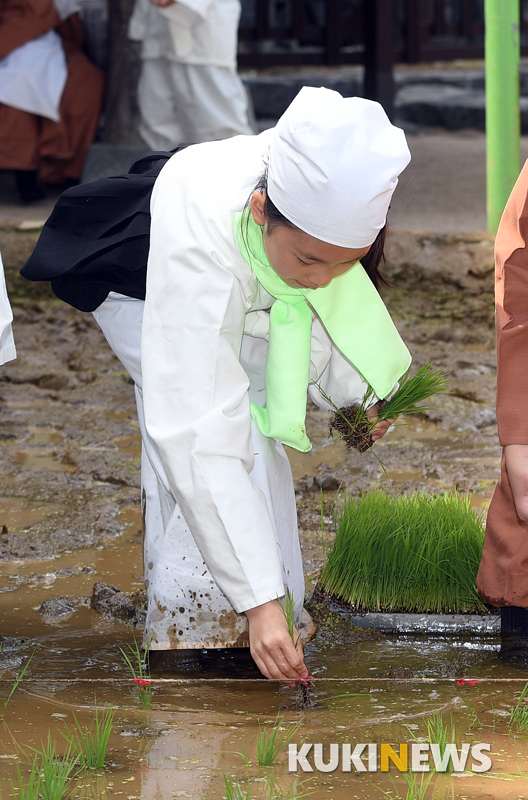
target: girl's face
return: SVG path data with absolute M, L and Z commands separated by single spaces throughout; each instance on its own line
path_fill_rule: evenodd
M 269 230 L 263 214 L 263 194 L 255 190 L 251 200 L 251 208 L 255 221 L 260 225 L 264 225 L 263 236 L 264 247 L 271 266 L 287 285 L 296 288 L 306 288 L 315 289 L 326 286 L 335 278 L 350 270 L 356 263 L 368 253 L 370 247 L 360 248 L 346 248 L 324 242 L 298 229 L 278 224 Z

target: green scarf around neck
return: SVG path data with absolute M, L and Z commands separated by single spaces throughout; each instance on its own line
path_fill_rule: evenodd
M 372 387 L 379 398 L 385 398 L 410 366 L 411 358 L 379 294 L 360 263 L 332 281 L 328 286 L 315 289 L 294 288 L 287 285 L 269 264 L 263 242 L 263 230 L 254 220 L 249 207 L 233 214 L 234 230 L 240 252 L 265 290 L 276 299 L 270 310 L 270 330 L 265 372 L 266 408 L 251 403 L 251 415 L 262 433 L 302 452 L 308 452 L 312 446 L 305 429 L 311 346 L 312 310 L 320 319 L 334 344 Z

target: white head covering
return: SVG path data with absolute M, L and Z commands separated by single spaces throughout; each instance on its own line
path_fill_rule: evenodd
M 272 202 L 285 217 L 303 231 L 325 242 L 349 248 L 362 248 L 371 245 L 385 223 L 389 204 L 400 174 L 410 161 L 410 154 L 403 131 L 391 123 L 381 105 L 376 102 L 357 97 L 343 98 L 338 92 L 324 88 L 303 87 L 277 123 L 270 146 L 267 191 Z

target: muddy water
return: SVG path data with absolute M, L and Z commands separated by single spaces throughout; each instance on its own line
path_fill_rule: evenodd
M 434 776 L 436 797 L 493 798 L 523 798 L 528 760 L 527 740 L 508 735 L 507 717 L 524 684 L 527 668 L 503 663 L 496 637 L 389 636 L 353 628 L 323 607 L 310 607 L 319 629 L 306 648 L 306 658 L 314 677 L 311 708 L 299 709 L 297 690 L 261 680 L 225 676 L 235 674 L 230 657 L 202 659 L 201 666 L 155 679 L 152 709 L 142 710 L 134 684 L 119 651 L 138 636 L 139 630 L 119 621 L 102 617 L 84 604 L 60 618 L 46 618 L 39 610 L 43 602 L 54 597 L 81 598 L 90 594 L 95 579 L 117 584 L 129 592 L 142 587 L 137 512 L 132 508 L 124 513 L 125 534 L 108 544 L 67 553 L 50 560 L 12 562 L 1 564 L 0 625 L 5 638 L 1 657 L 0 704 L 11 689 L 16 672 L 32 657 L 27 673 L 7 707 L 0 728 L 0 789 L 3 797 L 12 797 L 9 779 L 29 772 L 33 748 L 42 749 L 50 732 L 59 753 L 65 745 L 61 732 L 74 725 L 74 715 L 85 729 L 89 727 L 97 709 L 109 704 L 116 709 L 106 769 L 74 779 L 73 797 L 93 798 L 150 798 L 157 800 L 173 797 L 223 799 L 225 774 L 237 776 L 252 798 L 262 797 L 263 778 L 271 773 L 284 792 L 279 797 L 309 789 L 315 798 L 375 798 L 396 786 L 403 798 L 407 790 L 401 775 L 394 767 L 387 773 L 330 772 L 289 773 L 284 753 L 274 767 L 258 767 L 256 753 L 259 730 L 282 714 L 284 727 L 301 724 L 292 741 L 300 746 L 302 742 L 322 743 L 327 761 L 331 743 L 390 743 L 398 750 L 401 743 L 428 742 L 427 721 L 435 711 L 455 727 L 455 744 L 489 742 L 493 765 L 490 772 Z

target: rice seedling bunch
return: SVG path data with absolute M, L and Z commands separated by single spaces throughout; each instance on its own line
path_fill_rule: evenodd
M 56 745 L 49 732 L 47 740 L 41 751 L 36 751 L 40 766 L 41 778 L 40 793 L 43 800 L 61 800 L 66 794 L 69 781 L 73 777 L 77 762 L 77 756 L 69 745 L 63 755 L 58 755 L 56 751 Z
M 17 763 L 17 783 L 10 778 L 10 782 L 12 791 L 12 797 L 16 797 L 20 800 L 39 800 L 42 778 L 41 779 L 39 759 L 36 754 L 33 761 L 30 772 L 26 782 L 23 777 L 19 766 Z
M 285 594 L 284 602 L 278 597 L 278 602 L 287 623 L 290 636 L 296 649 L 301 639 L 300 634 L 296 632 L 294 620 L 295 602 L 293 595 L 288 589 Z M 312 684 L 311 677 L 298 679 L 298 688 L 299 692 L 298 705 L 301 708 L 309 708 L 312 704 L 311 690 Z
M 509 720 L 509 733 L 511 734 L 515 728 L 518 733 L 525 733 L 528 728 L 528 704 L 524 703 L 528 692 L 528 681 L 523 688 L 516 706 L 511 709 Z
M 440 757 L 443 758 L 446 748 L 447 743 L 454 743 L 456 739 L 455 725 L 450 715 L 449 724 L 445 723 L 440 713 L 434 713 L 427 721 L 427 737 L 429 742 L 438 745 L 439 749 Z M 445 772 L 453 772 L 454 767 L 451 759 L 449 758 Z
M 318 590 L 358 610 L 367 611 L 399 611 L 429 613 L 459 613 L 485 610 L 486 606 L 476 593 L 475 582 L 481 555 L 484 535 L 482 519 L 473 512 L 468 499 L 453 493 L 436 496 L 416 492 L 410 495 L 393 497 L 378 489 L 362 495 L 359 499 L 346 497 L 336 519 L 336 533 L 334 545 L 322 570 Z
M 230 777 L 224 774 L 224 796 L 225 800 L 251 800 L 251 792 L 248 786 L 244 792 L 238 778 Z
M 300 640 L 300 635 L 296 631 L 294 618 L 295 610 L 295 600 L 293 594 L 287 589 L 283 600 L 278 597 L 278 602 L 287 624 L 289 633 L 296 649 Z
M 115 709 L 108 706 L 102 711 L 97 706 L 89 729 L 83 728 L 75 714 L 73 715 L 74 725 L 72 729 L 66 724 L 66 731 L 62 733 L 73 752 L 77 754 L 78 763 L 81 770 L 102 769 L 105 765 L 109 738 L 112 731 Z
M 383 420 L 390 420 L 400 416 L 424 411 L 429 407 L 416 405 L 433 395 L 447 390 L 448 382 L 444 373 L 434 367 L 433 362 L 427 362 L 419 368 L 415 374 L 411 376 L 409 371 L 402 377 L 399 387 L 390 399 L 379 402 L 376 407 L 377 417 L 373 420 L 369 419 L 367 412 L 374 402 L 374 391 L 369 384 L 360 405 L 337 408 L 330 398 L 319 388 L 324 398 L 334 406 L 335 411 L 329 426 L 330 436 L 335 429 L 344 441 L 348 449 L 355 449 L 362 453 L 373 445 L 371 434 L 376 424 Z
M 300 800 L 312 793 L 308 791 L 298 791 L 292 787 L 285 789 L 278 784 L 273 773 L 268 774 L 265 781 L 253 782 L 253 791 L 248 781 L 244 789 L 238 778 L 234 776 L 229 776 L 223 773 L 224 785 L 224 800 Z M 302 781 L 300 785 L 302 789 Z
M 425 774 L 420 772 L 419 778 L 417 773 L 412 772 L 402 773 L 407 789 L 405 795 L 401 795 L 392 777 L 391 782 L 393 786 L 393 791 L 386 791 L 378 787 L 383 795 L 390 800 L 425 800 L 428 788 L 434 773 Z
M 151 681 L 149 662 L 150 640 L 147 643 L 146 648 L 142 651 L 138 642 L 134 639 L 134 645 L 127 643 L 127 651 L 120 647 L 120 651 L 124 662 L 128 668 L 139 691 L 139 701 L 144 709 L 151 709 L 154 690 Z
M 288 748 L 291 741 L 301 727 L 301 723 L 299 722 L 285 728 L 283 715 L 278 714 L 274 722 L 270 724 L 264 724 L 258 723 L 257 748 L 257 761 L 260 766 L 274 765 L 279 763 L 281 757 Z

